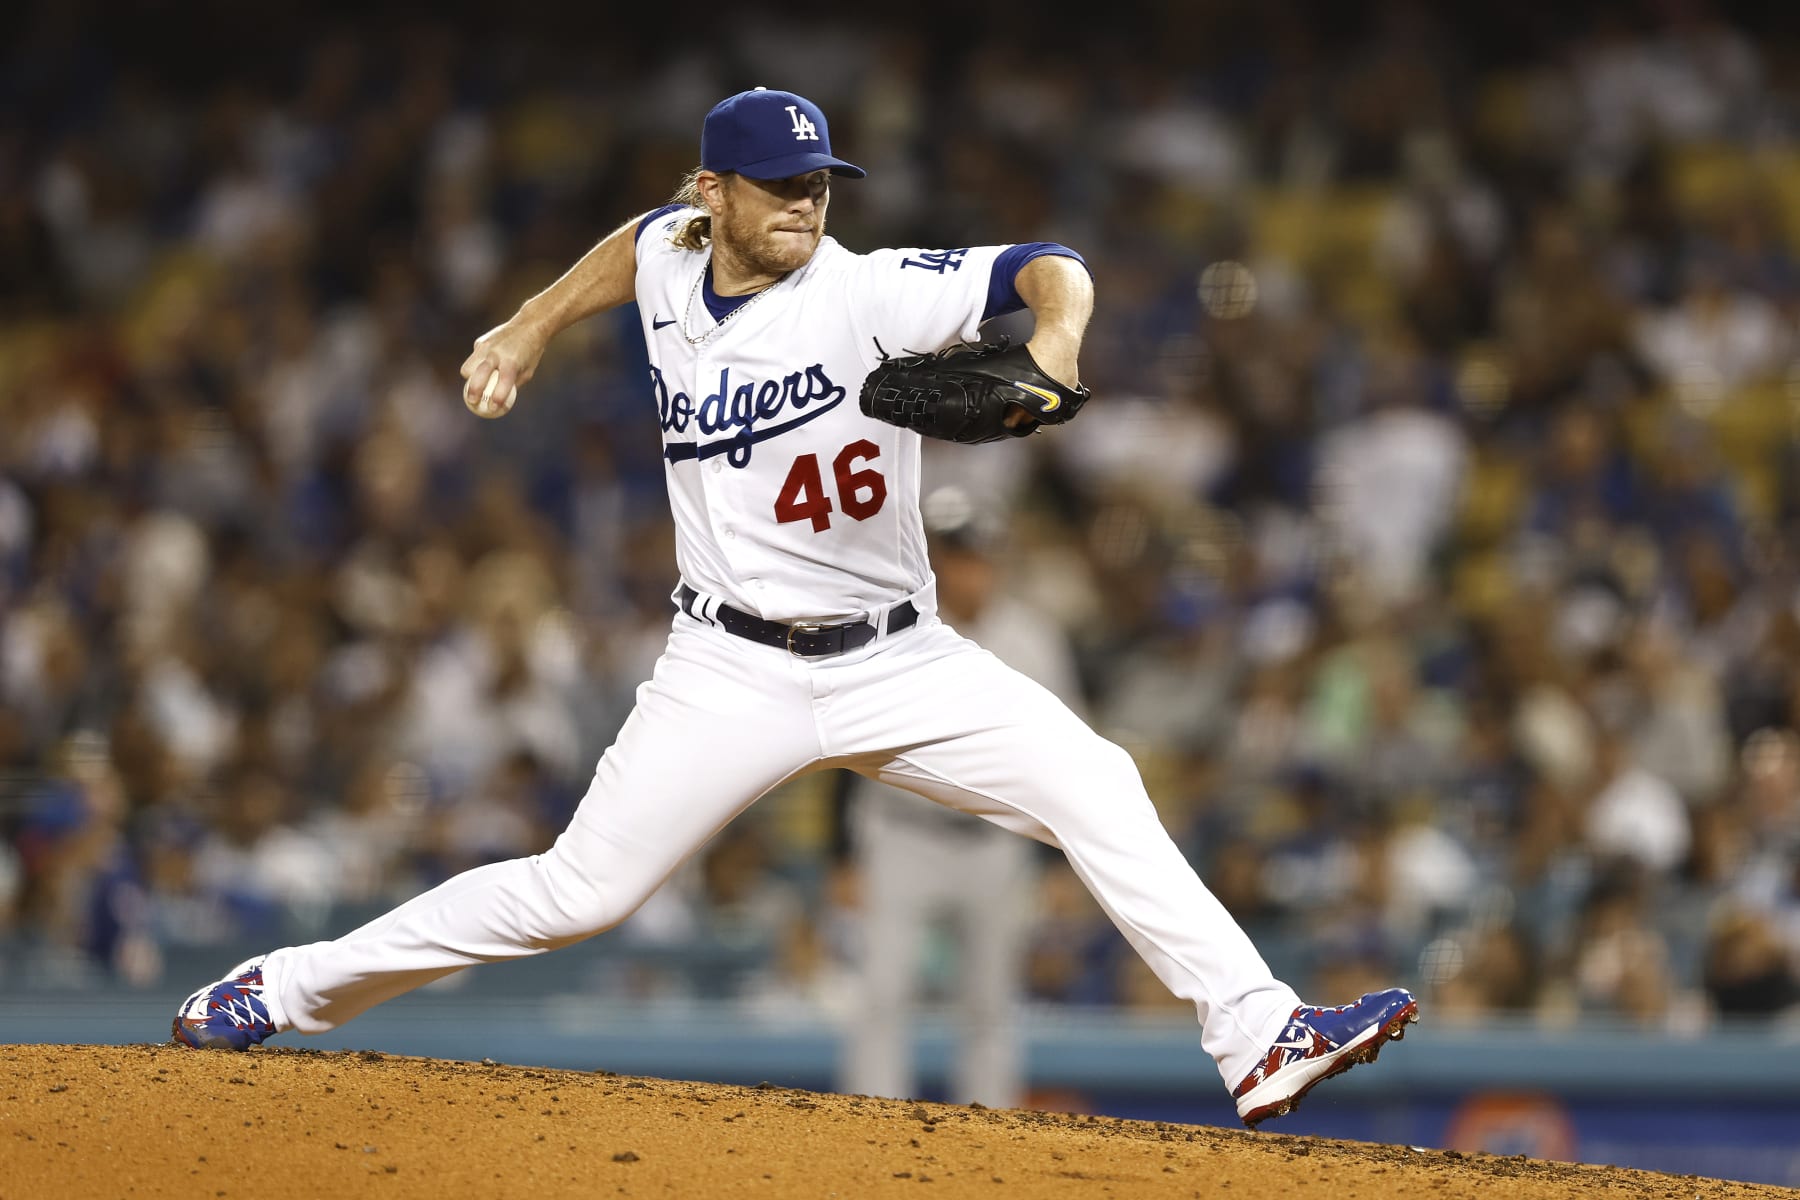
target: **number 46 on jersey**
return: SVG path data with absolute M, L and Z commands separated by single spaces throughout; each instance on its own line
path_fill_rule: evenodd
M 815 534 L 830 529 L 832 512 L 839 511 L 859 522 L 876 515 L 884 505 L 888 494 L 885 478 L 870 463 L 879 456 L 879 446 L 865 438 L 844 446 L 831 461 L 831 473 L 836 489 L 828 489 L 817 453 L 802 454 L 795 459 L 774 501 L 774 514 L 779 524 L 809 521 Z M 837 496 L 837 508 L 833 505 L 832 491 Z

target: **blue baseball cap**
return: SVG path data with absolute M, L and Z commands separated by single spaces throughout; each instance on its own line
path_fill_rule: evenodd
M 827 168 L 834 174 L 855 178 L 866 177 L 866 170 L 831 155 L 827 122 L 820 107 L 795 93 L 758 88 L 731 96 L 714 106 L 705 119 L 701 139 L 701 166 L 713 172 L 734 172 L 759 180 L 783 179 Z

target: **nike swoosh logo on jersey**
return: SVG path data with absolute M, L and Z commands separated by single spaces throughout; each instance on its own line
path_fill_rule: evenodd
M 665 320 L 658 317 L 653 317 L 653 329 L 657 330 L 676 323 L 676 319 L 669 319 Z
M 1046 413 L 1054 411 L 1060 407 L 1061 397 L 1045 389 L 1014 380 L 1017 387 L 1039 397 L 1045 402 L 1039 411 Z

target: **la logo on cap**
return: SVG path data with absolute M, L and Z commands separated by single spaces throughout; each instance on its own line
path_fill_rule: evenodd
M 784 110 L 790 115 L 793 125 L 793 131 L 796 140 L 819 140 L 816 125 L 795 105 L 787 105 Z
M 816 126 L 806 114 L 800 110 L 798 104 L 786 105 L 784 111 L 788 112 L 792 125 L 792 131 L 796 141 L 809 140 L 818 141 L 819 137 Z M 758 92 L 764 92 L 768 90 L 765 86 L 759 85 L 751 90 Z

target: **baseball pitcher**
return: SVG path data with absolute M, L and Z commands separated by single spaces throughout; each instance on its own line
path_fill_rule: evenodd
M 1076 361 L 1094 293 L 1082 258 L 1054 243 L 856 254 L 825 235 L 833 179 L 866 173 L 832 154 L 825 114 L 801 95 L 759 88 L 724 99 L 704 118 L 699 162 L 672 203 L 622 225 L 504 324 L 480 337 L 463 366 L 465 404 L 483 418 L 508 413 L 554 335 L 581 319 L 635 299 L 640 310 L 677 540 L 679 579 L 668 646 L 565 832 L 546 854 L 475 868 L 336 940 L 271 950 L 193 994 L 174 1018 L 176 1042 L 242 1050 L 282 1031 L 327 1031 L 384 1001 L 474 964 L 534 955 L 578 942 L 618 924 L 703 843 L 765 792 L 810 770 L 845 767 L 1057 847 L 1161 982 L 1196 1007 L 1201 1037 L 1247 1125 L 1287 1112 L 1317 1082 L 1370 1058 L 1418 1015 L 1414 997 L 1396 988 L 1332 1008 L 1301 1004 L 1199 879 L 1161 826 L 1129 755 L 1095 734 L 1053 696 L 938 620 L 919 506 L 921 434 L 974 443 L 1024 435 L 1074 419 L 1087 400 Z M 1023 306 L 1033 313 L 1034 335 L 1022 346 L 975 346 L 983 321 Z

